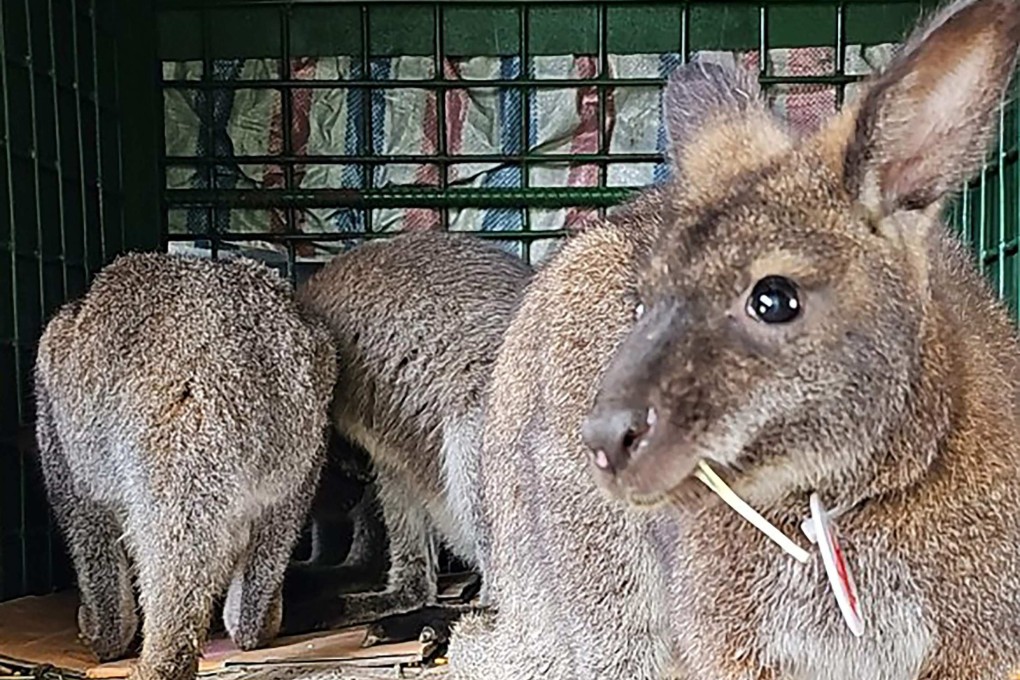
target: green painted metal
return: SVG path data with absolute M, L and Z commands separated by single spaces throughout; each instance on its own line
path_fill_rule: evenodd
M 356 2 L 321 0 L 156 0 L 160 59 L 166 62 L 194 62 L 202 65 L 199 79 L 163 81 L 164 92 L 193 96 L 204 102 L 200 113 L 211 120 L 211 101 L 216 92 L 262 90 L 278 91 L 283 113 L 283 153 L 274 157 L 232 155 L 228 163 L 277 164 L 284 168 L 287 185 L 280 192 L 169 188 L 164 191 L 164 240 L 198 240 L 217 254 L 220 244 L 242 236 L 193 227 L 187 235 L 168 232 L 169 211 L 205 207 L 208 226 L 221 211 L 258 207 L 283 209 L 286 219 L 285 234 L 267 239 L 285 243 L 308 237 L 295 232 L 295 212 L 306 207 L 346 207 L 361 215 L 371 234 L 376 209 L 390 207 L 438 208 L 445 227 L 452 210 L 468 207 L 505 207 L 522 210 L 524 230 L 505 234 L 508 239 L 528 239 L 533 208 L 595 207 L 601 214 L 627 192 L 605 187 L 609 164 L 642 161 L 608 153 L 606 93 L 617 87 L 660 87 L 660 79 L 619 79 L 608 70 L 608 54 L 689 53 L 706 49 L 766 50 L 810 45 L 836 47 L 834 72 L 810 76 L 783 76 L 772 73 L 766 59 L 759 78 L 766 89 L 833 84 L 841 103 L 844 86 L 860 78 L 844 71 L 844 46 L 896 41 L 920 13 L 926 2 L 818 1 L 726 2 L 460 1 Z M 387 89 L 412 88 L 436 91 L 437 119 L 444 120 L 446 99 L 441 93 L 470 86 L 445 77 L 443 65 L 448 57 L 518 55 L 526 65 L 533 57 L 552 54 L 597 54 L 600 74 L 588 80 L 518 78 L 480 81 L 469 85 L 517 91 L 523 109 L 521 136 L 526 152 L 512 156 L 494 154 L 490 161 L 528 168 L 553 162 L 590 163 L 599 167 L 599 187 L 559 192 L 529 187 L 529 172 L 523 172 L 523 187 L 503 191 L 448 188 L 451 165 L 482 160 L 476 157 L 452 156 L 446 153 L 445 125 L 437 126 L 437 154 L 398 158 L 373 155 L 366 149 L 354 156 L 292 156 L 288 110 L 294 93 L 311 89 L 357 89 L 373 94 Z M 593 86 L 598 94 L 599 152 L 574 159 L 555 158 L 528 148 L 528 92 L 537 88 L 574 89 Z M 402 55 L 431 56 L 435 61 L 434 77 L 417 80 L 312 80 L 289 77 L 293 58 L 322 55 L 359 57 L 364 74 L 373 58 Z M 294 166 L 326 163 L 363 166 L 366 186 L 356 193 L 299 188 L 293 184 Z M 437 190 L 383 190 L 373 187 L 371 167 L 400 163 L 427 163 L 438 167 L 440 180 Z M 279 65 L 279 77 L 263 80 L 220 80 L 211 74 L 217 59 L 270 59 Z M 198 166 L 208 179 L 225 160 L 211 155 L 201 158 L 160 156 L 163 170 Z M 370 97 L 365 96 L 362 139 L 371 139 Z M 337 235 L 323 232 L 321 240 L 337 240 Z
M 93 272 L 127 247 L 158 248 L 158 207 L 154 93 L 154 10 L 148 0 L 134 0 L 125 13 L 115 0 L 4 0 L 0 5 L 0 600 L 49 590 L 70 583 L 70 570 L 52 522 L 35 461 L 32 432 L 31 372 L 37 339 L 46 320 L 61 303 L 82 294 Z M 133 109 L 124 93 L 141 102 L 145 91 L 150 92 L 148 111 Z M 121 123 L 129 117 L 135 127 L 129 140 Z M 145 25 L 151 26 L 148 57 L 144 51 Z M 143 25 L 129 28 L 124 19 L 143 20 Z M 146 60 L 144 70 L 137 69 L 139 55 Z M 148 138 L 144 146 L 138 146 L 139 134 Z
M 351 55 L 366 65 L 374 56 L 421 55 L 441 64 L 446 57 L 520 55 L 525 62 L 532 56 L 577 53 L 597 55 L 602 75 L 590 81 L 486 81 L 477 85 L 517 89 L 526 108 L 530 88 L 593 86 L 599 94 L 599 122 L 606 119 L 605 93 L 618 86 L 660 86 L 658 79 L 620 82 L 606 69 L 609 54 L 680 52 L 719 48 L 765 50 L 778 47 L 829 46 L 836 48 L 832 73 L 798 78 L 775 75 L 764 62 L 760 80 L 768 88 L 810 84 L 836 85 L 840 103 L 844 86 L 857 78 L 845 72 L 844 46 L 896 41 L 930 1 L 777 0 L 761 2 L 702 2 L 535 0 L 376 1 L 324 0 L 2 0 L 0 10 L 0 600 L 67 584 L 69 575 L 23 435 L 31 432 L 30 370 L 39 330 L 56 305 L 81 293 L 94 272 L 121 250 L 164 248 L 170 240 L 206 238 L 214 248 L 251 240 L 276 240 L 286 246 L 289 267 L 301 240 L 347 239 L 351 235 L 298 233 L 293 227 L 295 212 L 307 206 L 345 206 L 365 213 L 372 239 L 372 210 L 388 207 L 426 207 L 448 212 L 465 207 L 503 207 L 517 210 L 582 206 L 603 211 L 627 198 L 629 190 L 604 185 L 609 163 L 654 162 L 654 154 L 609 154 L 608 136 L 601 132 L 597 152 L 573 159 L 527 150 L 514 156 L 458 157 L 449 154 L 441 131 L 433 157 L 380 157 L 365 149 L 355 156 L 302 157 L 292 153 L 289 125 L 284 125 L 283 154 L 272 157 L 229 158 L 230 162 L 277 163 L 286 168 L 311 163 L 347 163 L 369 168 L 389 163 L 433 163 L 441 169 L 439 187 L 426 189 L 299 190 L 287 171 L 287 186 L 274 192 L 166 189 L 167 169 L 190 163 L 211 174 L 224 158 L 167 158 L 162 133 L 163 94 L 177 90 L 215 91 L 232 88 L 267 88 L 280 91 L 283 117 L 289 118 L 291 90 L 350 87 L 372 90 L 412 86 L 438 91 L 464 86 L 438 76 L 421 82 L 291 80 L 288 66 L 294 56 Z M 1020 230 L 1020 169 L 1017 164 L 1020 126 L 1015 106 L 1003 109 L 997 146 L 981 176 L 964 188 L 948 212 L 997 292 L 1016 310 L 1020 299 L 1020 268 L 1016 265 Z M 587 162 L 600 167 L 600 186 L 585 190 L 528 187 L 504 191 L 451 188 L 446 181 L 449 166 L 467 160 L 532 166 L 552 162 Z M 286 213 L 288 230 L 281 234 L 168 234 L 169 211 L 200 206 L 211 218 L 218 209 L 279 207 Z M 210 68 L 216 59 L 278 58 L 279 80 L 234 82 L 213 81 Z M 159 62 L 191 60 L 203 64 L 203 78 L 187 82 L 163 82 Z M 486 237 L 530 242 L 562 236 L 560 232 L 532 231 L 526 220 L 522 232 L 485 233 Z M 211 116 L 213 97 L 205 97 L 202 115 Z M 363 139 L 370 138 L 371 116 L 364 116 Z M 437 111 L 442 120 L 446 98 L 438 96 Z M 526 109 L 520 136 L 529 138 Z

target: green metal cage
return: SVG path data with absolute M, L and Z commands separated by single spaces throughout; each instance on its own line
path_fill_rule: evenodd
M 158 229 L 137 228 L 158 218 L 155 96 L 158 90 L 151 74 L 155 57 L 154 24 L 148 37 L 144 28 L 154 20 L 142 5 L 112 0 L 4 0 L 0 5 L 0 600 L 48 590 L 70 582 L 68 563 L 53 527 L 35 463 L 32 442 L 31 372 L 37 338 L 46 319 L 61 302 L 82 294 L 92 275 L 108 260 L 123 250 L 159 248 Z
M 79 295 L 97 269 L 122 250 L 166 248 L 223 257 L 239 253 L 260 257 L 299 281 L 340 249 L 407 228 L 465 229 L 496 241 L 536 262 L 557 238 L 617 205 L 638 188 L 663 179 L 664 162 L 657 97 L 667 71 L 697 51 L 722 51 L 757 68 L 767 95 L 790 112 L 811 101 L 811 119 L 839 107 L 858 82 L 931 2 L 816 1 L 704 2 L 522 0 L 375 2 L 332 0 L 4 0 L 0 5 L 0 420 L 0 600 L 66 586 L 71 576 L 32 462 L 30 371 L 41 326 L 59 303 Z M 949 214 L 1000 296 L 1016 309 L 1020 284 L 1017 264 L 1018 122 L 1012 105 L 1002 111 L 998 144 L 980 177 L 963 189 Z

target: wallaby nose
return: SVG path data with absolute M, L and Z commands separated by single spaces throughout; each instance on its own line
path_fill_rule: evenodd
M 586 446 L 592 450 L 594 465 L 608 472 L 618 473 L 626 467 L 642 439 L 646 436 L 654 422 L 654 412 L 649 410 L 609 409 L 594 413 L 587 418 L 582 427 L 582 438 Z

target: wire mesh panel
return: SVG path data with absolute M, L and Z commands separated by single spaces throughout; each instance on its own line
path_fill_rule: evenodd
M 541 260 L 554 240 L 621 202 L 635 189 L 665 180 L 668 172 L 659 93 L 666 76 L 693 53 L 711 51 L 756 69 L 773 103 L 796 125 L 810 127 L 839 107 L 860 77 L 888 59 L 893 44 L 920 13 L 922 2 L 639 2 L 327 2 L 162 0 L 159 15 L 164 102 L 164 235 L 172 249 L 243 252 L 275 263 L 296 276 L 353 243 L 406 229 L 429 228 L 468 231 L 499 240 L 529 260 Z
M 1018 225 L 1020 221 L 1020 183 L 1020 168 L 1017 163 L 1020 140 L 1016 104 L 1016 88 L 1020 88 L 1020 79 L 1016 79 L 1008 104 L 1001 109 L 997 144 L 979 176 L 965 187 L 949 213 L 952 219 L 959 228 L 962 238 L 971 248 L 983 273 L 988 277 L 997 294 L 1007 302 L 1015 316 L 1020 298 L 1020 269 L 1017 262 L 1018 244 Z
M 0 5 L 0 238 L 0 600 L 45 590 L 69 582 L 69 572 L 59 538 L 52 526 L 34 455 L 32 422 L 31 375 L 38 335 L 57 305 L 84 292 L 92 274 L 124 247 L 126 242 L 156 244 L 156 240 L 126 235 L 120 94 L 116 0 L 4 0 Z

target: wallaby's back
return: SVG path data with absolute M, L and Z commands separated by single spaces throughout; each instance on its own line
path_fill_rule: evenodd
M 281 589 L 283 574 L 309 504 L 324 456 L 328 406 L 336 373 L 334 346 L 326 327 L 298 308 L 286 283 L 263 265 L 250 261 L 216 262 L 155 253 L 122 256 L 99 273 L 85 296 L 59 310 L 41 337 L 36 366 L 37 439 L 48 496 L 73 558 L 81 600 L 78 627 L 102 661 L 123 655 L 138 626 L 132 582 L 136 576 L 144 622 L 143 646 L 135 680 L 185 680 L 194 676 L 215 599 L 228 590 L 223 618 L 234 643 L 247 650 L 277 635 L 282 610 Z
M 486 390 L 499 343 L 532 270 L 517 257 L 478 237 L 440 232 L 408 232 L 381 242 L 370 242 L 336 257 L 302 287 L 298 296 L 328 323 L 337 341 L 341 366 L 333 407 L 334 423 L 339 431 L 369 451 L 379 478 L 377 486 L 390 541 L 392 566 L 387 592 L 376 598 L 348 599 L 343 623 L 352 622 L 352 616 L 370 618 L 426 604 L 435 597 L 436 556 L 429 537 L 434 530 L 459 558 L 478 567 L 478 559 L 477 481 Z
M 335 415 L 346 426 L 366 425 L 386 438 L 389 446 L 438 446 L 443 416 L 460 415 L 479 403 L 499 340 L 520 295 L 521 281 L 530 275 L 530 268 L 520 259 L 497 248 L 465 242 L 468 237 L 438 232 L 409 232 L 384 242 L 369 242 L 335 258 L 300 289 L 300 297 L 327 320 L 338 342 L 342 363 L 337 385 L 346 397 L 335 404 Z

